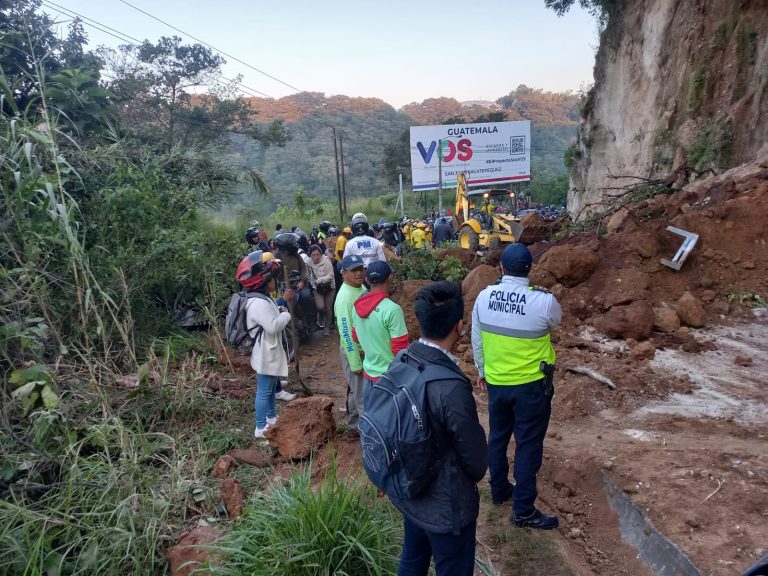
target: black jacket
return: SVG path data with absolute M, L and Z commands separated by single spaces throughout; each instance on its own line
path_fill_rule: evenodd
M 441 533 L 457 532 L 477 518 L 479 511 L 479 495 L 476 484 L 484 477 L 487 467 L 487 445 L 485 432 L 480 424 L 470 382 L 458 367 L 442 351 L 414 341 L 409 347 L 409 353 L 426 363 L 440 364 L 455 372 L 455 378 L 428 382 L 426 390 L 426 406 L 433 440 L 440 456 L 438 473 L 435 482 L 417 498 L 404 500 L 391 499 L 396 507 L 412 522 L 428 532 Z

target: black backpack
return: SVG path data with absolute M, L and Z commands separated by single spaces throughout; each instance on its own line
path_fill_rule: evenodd
M 432 381 L 456 378 L 456 373 L 448 367 L 423 362 L 408 350 L 402 350 L 379 381 L 373 383 L 366 396 L 365 411 L 360 419 L 359 428 L 364 468 L 370 480 L 387 495 L 397 499 L 410 499 L 419 496 L 436 478 L 439 454 L 432 438 L 426 405 L 426 385 Z

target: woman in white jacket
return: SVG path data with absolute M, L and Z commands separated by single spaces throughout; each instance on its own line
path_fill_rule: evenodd
M 326 336 L 330 334 L 329 329 L 333 319 L 333 305 L 335 294 L 335 282 L 333 264 L 318 245 L 312 245 L 309 250 L 310 260 L 308 264 L 310 275 L 310 283 L 314 292 L 314 300 L 316 312 L 316 322 Z
M 250 254 L 241 261 L 237 271 L 237 279 L 246 291 L 251 293 L 246 305 L 246 324 L 250 335 L 256 337 L 251 354 L 251 367 L 256 371 L 257 389 L 255 401 L 256 422 L 255 439 L 265 438 L 265 432 L 277 419 L 275 403 L 275 389 L 279 379 L 288 376 L 288 359 L 284 344 L 283 332 L 291 319 L 290 313 L 283 307 L 279 307 L 269 295 L 277 289 L 277 277 L 281 265 L 270 252 L 257 251 Z M 289 302 L 293 296 L 292 290 L 288 290 L 282 296 Z

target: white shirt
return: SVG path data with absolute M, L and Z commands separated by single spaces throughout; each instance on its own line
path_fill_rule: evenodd
M 375 238 L 369 236 L 363 235 L 350 239 L 346 244 L 343 256 L 357 255 L 361 257 L 366 266 L 375 261 L 386 261 L 381 243 Z

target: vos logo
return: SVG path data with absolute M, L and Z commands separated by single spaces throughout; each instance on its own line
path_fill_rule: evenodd
M 455 143 L 449 140 L 443 140 L 443 149 L 448 148 L 447 152 L 444 151 L 443 158 L 443 162 L 450 162 L 456 159 L 460 161 L 467 161 L 471 159 L 473 155 L 471 147 L 471 140 L 464 138 Z M 425 163 L 429 164 L 438 145 L 438 141 L 431 141 L 429 148 L 425 148 L 422 142 L 417 142 L 417 147 Z

